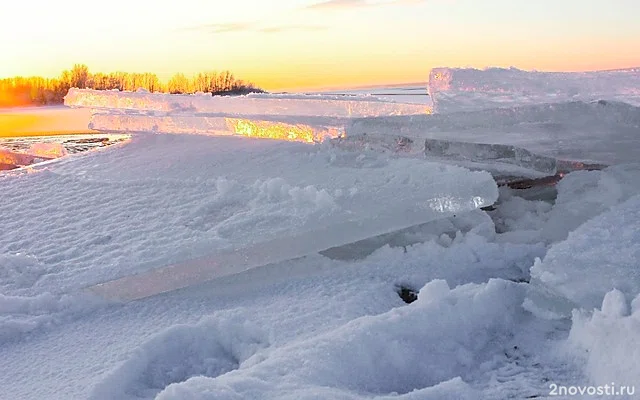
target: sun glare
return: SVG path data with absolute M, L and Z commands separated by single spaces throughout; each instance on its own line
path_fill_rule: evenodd
M 302 124 L 290 124 L 272 121 L 260 121 L 245 119 L 227 118 L 226 120 L 229 130 L 238 135 L 257 138 L 265 138 L 310 143 L 319 143 L 325 140 L 338 137 L 342 135 L 341 129 L 335 128 L 317 128 Z

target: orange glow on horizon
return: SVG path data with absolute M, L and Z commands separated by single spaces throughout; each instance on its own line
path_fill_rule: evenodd
M 78 109 L 40 109 L 36 108 L 26 108 L 18 110 L 12 109 L 4 110 L 0 109 L 0 137 L 10 137 L 35 135 L 39 136 L 46 135 L 54 135 L 80 133 L 89 133 L 94 132 L 87 128 L 90 117 L 90 110 Z
M 29 99 L 17 97 L 10 93 L 0 91 L 0 107 L 20 107 L 25 106 L 30 104 Z

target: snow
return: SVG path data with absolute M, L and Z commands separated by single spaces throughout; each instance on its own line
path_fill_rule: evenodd
M 631 298 L 626 296 L 623 292 L 614 289 L 607 293 L 603 300 L 601 310 L 596 310 L 589 312 L 582 310 L 575 310 L 573 314 L 573 324 L 568 341 L 567 350 L 586 365 L 586 371 L 595 385 L 609 385 L 613 382 L 628 382 L 635 383 L 640 375 L 640 366 L 637 360 L 640 355 L 640 296 L 636 297 L 632 304 L 633 310 L 629 310 L 629 302 Z
M 490 68 L 483 70 L 468 68 L 433 68 L 429 76 L 428 90 L 433 102 L 435 112 L 446 113 L 457 111 L 469 111 L 509 107 L 528 104 L 558 103 L 579 100 L 588 102 L 603 99 L 614 101 L 624 101 L 640 107 L 640 68 L 587 72 L 548 72 L 526 71 L 516 69 Z
M 446 114 L 375 117 L 350 121 L 339 96 L 325 104 L 326 95 L 249 96 L 240 99 L 242 116 L 197 114 L 188 102 L 204 107 L 225 102 L 205 95 L 178 98 L 175 110 L 100 109 L 103 130 L 125 121 L 136 132 L 130 141 L 87 153 L 71 154 L 22 170 L 0 173 L 0 395 L 13 399 L 395 399 L 464 399 L 553 398 L 552 385 L 583 387 L 590 385 L 636 386 L 640 370 L 640 278 L 638 272 L 640 201 L 640 167 L 633 156 L 638 132 L 637 107 L 616 88 L 634 87 L 633 73 L 595 74 L 611 84 L 600 89 L 592 81 L 574 80 L 581 102 L 558 102 L 512 94 L 515 83 L 495 78 L 512 108 Z M 228 119 L 236 118 L 262 129 L 288 131 L 293 126 L 344 128 L 343 136 L 322 141 L 280 136 L 275 140 L 229 135 Z M 555 186 L 537 186 L 522 191 L 498 186 L 488 171 L 531 177 L 554 173 L 554 167 L 565 174 Z M 171 103 L 171 96 L 113 92 L 100 100 L 78 90 L 79 99 L 115 104 L 141 101 L 159 109 Z M 128 281 L 141 295 L 98 289 Z M 208 119 L 225 125 L 224 133 L 193 129 Z M 246 113 L 252 101 L 264 101 L 272 115 Z M 476 91 L 456 96 L 462 109 L 482 95 Z M 397 293 L 403 290 L 417 292 L 417 300 L 407 305 Z M 591 104 L 589 95 L 605 92 L 618 96 Z M 405 107 L 379 100 L 352 100 L 384 107 Z M 595 170 L 585 170 L 577 161 L 606 162 Z M 527 79 L 542 86 L 549 76 L 529 73 Z M 275 111 L 286 100 L 295 112 Z M 150 124 L 158 124 L 156 132 L 138 133 Z M 181 271 L 194 273 L 179 285 Z M 557 138 L 563 147 L 549 151 Z
M 523 315 L 518 312 L 524 291 L 516 284 L 503 281 L 491 281 L 484 285 L 464 285 L 452 290 L 444 280 L 433 280 L 420 290 L 422 297 L 411 307 L 393 309 L 383 314 L 358 318 L 331 332 L 272 351 L 262 362 L 242 357 L 238 370 L 219 376 L 198 377 L 168 386 L 158 395 L 157 399 L 254 398 L 272 399 L 281 398 L 367 398 L 372 395 L 392 395 L 401 398 L 417 397 L 426 388 L 424 395 L 433 398 L 461 396 L 472 398 L 474 391 L 463 382 L 477 373 L 483 363 L 490 362 L 493 356 L 493 349 L 502 347 L 500 342 L 507 340 L 513 326 Z M 440 388 L 435 385 L 447 383 Z
M 240 313 L 218 317 L 208 317 L 193 325 L 175 325 L 154 336 L 137 348 L 134 354 L 95 387 L 91 398 L 108 398 L 144 397 L 164 388 L 174 382 L 181 382 L 193 376 L 219 376 L 237 369 L 243 364 L 251 363 L 250 359 L 267 346 L 268 341 L 257 326 Z M 176 361 L 186 356 L 189 358 L 177 366 Z
M 566 240 L 556 244 L 549 250 L 543 261 L 537 261 L 532 268 L 532 276 L 554 291 L 570 300 L 580 307 L 588 310 L 598 307 L 607 293 L 615 289 L 621 294 L 631 299 L 640 294 L 640 271 L 638 267 L 640 260 L 640 232 L 637 228 L 640 223 L 640 196 L 636 195 L 625 202 L 590 220 L 571 232 Z
M 555 202 L 555 210 L 550 214 L 545 236 L 554 241 L 565 240 L 569 232 L 579 227 L 583 222 L 596 216 L 640 193 L 640 164 L 623 164 L 609 167 L 601 171 L 576 171 L 566 176 L 558 185 L 558 195 Z

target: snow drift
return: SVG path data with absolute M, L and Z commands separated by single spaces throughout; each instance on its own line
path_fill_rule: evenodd
M 578 362 L 584 363 L 587 375 L 594 385 L 610 385 L 614 384 L 630 386 L 633 392 L 627 391 L 625 398 L 637 398 L 630 395 L 638 396 L 637 378 L 640 374 L 640 364 L 638 360 L 640 356 L 640 296 L 633 298 L 614 288 L 604 296 L 600 309 L 590 311 L 579 309 L 574 310 L 572 319 L 573 325 L 571 329 L 567 345 L 568 350 L 573 353 Z M 604 285 L 599 284 L 599 290 Z
M 532 276 L 555 292 L 571 301 L 578 307 L 590 310 L 596 308 L 601 304 L 606 293 L 615 289 L 631 300 L 640 294 L 640 232 L 637 228 L 640 224 L 640 196 L 634 196 L 625 202 L 612 208 L 607 212 L 587 222 L 570 233 L 568 239 L 553 246 L 548 252 L 543 261 L 539 261 L 531 268 Z
M 156 399 L 234 399 L 331 398 L 360 399 L 389 396 L 396 398 L 476 398 L 480 394 L 466 383 L 485 363 L 492 363 L 494 351 L 501 351 L 517 323 L 525 318 L 520 307 L 524 294 L 524 286 L 496 279 L 481 285 L 469 284 L 451 290 L 445 281 L 435 280 L 422 287 L 419 301 L 406 308 L 397 308 L 383 314 L 356 319 L 330 332 L 275 349 L 264 348 L 265 340 L 241 309 L 231 325 L 227 314 L 218 315 L 190 326 L 175 326 L 144 343 L 128 360 L 96 388 L 93 399 L 132 398 L 144 388 L 154 394 L 162 388 Z M 196 373 L 178 367 L 186 354 L 190 354 L 189 368 L 200 364 L 199 358 L 206 360 Z M 170 361 L 173 370 L 164 366 Z M 163 342 L 172 343 L 169 348 Z

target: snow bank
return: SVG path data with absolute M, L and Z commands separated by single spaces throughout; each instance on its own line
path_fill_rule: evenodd
M 445 113 L 456 111 L 467 111 L 532 104 L 578 100 L 590 101 L 602 99 L 624 101 L 640 106 L 640 68 L 604 71 L 570 73 L 526 71 L 515 69 L 490 68 L 483 70 L 473 69 L 435 68 L 430 71 L 428 88 L 436 112 Z
M 629 104 L 598 101 L 589 103 L 583 102 L 569 102 L 554 104 L 541 104 L 489 110 L 443 114 L 366 118 L 352 120 L 347 123 L 346 132 L 347 137 L 360 135 L 379 136 L 385 135 L 453 142 L 484 144 L 496 144 L 521 148 L 538 155 L 563 160 L 608 164 L 637 162 L 637 155 L 640 151 L 640 108 Z M 482 153 L 482 147 L 478 145 L 475 152 Z M 475 154 L 472 147 L 466 154 Z
M 547 188 L 539 194 L 540 198 L 529 200 L 519 196 L 516 191 L 502 187 L 499 201 L 491 215 L 502 240 L 526 243 L 544 242 L 550 245 L 565 240 L 570 233 L 586 222 L 599 215 L 624 202 L 633 196 L 640 194 L 640 164 L 630 164 L 610 167 L 603 170 L 589 171 L 575 171 L 568 174 L 552 188 Z
M 385 102 L 370 97 L 358 96 L 347 98 L 343 96 L 301 95 L 271 95 L 223 96 L 173 95 L 167 94 L 136 92 L 102 91 L 71 88 L 65 98 L 65 105 L 73 107 L 81 107 L 102 110 L 106 109 L 122 112 L 135 113 L 184 114 L 204 113 L 231 116 L 285 115 L 292 116 L 358 117 L 382 115 L 398 115 L 425 114 L 429 109 L 425 105 Z
M 573 323 L 568 341 L 569 349 L 574 356 L 577 362 L 586 366 L 586 372 L 593 385 L 613 385 L 612 390 L 622 390 L 622 386 L 632 387 L 636 391 L 626 393 L 638 395 L 638 379 L 640 372 L 640 296 L 635 297 L 629 308 L 629 301 L 634 298 L 628 296 L 618 290 L 612 290 L 606 294 L 602 302 L 601 309 L 591 312 L 577 309 L 573 313 Z M 623 398 L 637 398 L 631 396 Z M 638 264 L 636 260 L 636 272 Z
M 196 376 L 211 376 L 238 367 L 245 370 L 281 347 L 339 329 L 349 321 L 367 315 L 377 315 L 405 305 L 396 293 L 396 283 L 418 290 L 433 279 L 446 279 L 450 287 L 471 282 L 482 283 L 495 276 L 518 280 L 525 276 L 535 257 L 544 256 L 545 248 L 541 245 L 517 245 L 495 243 L 492 222 L 484 212 L 476 210 L 409 230 L 389 240 L 397 246 L 407 243 L 406 249 L 378 244 L 376 252 L 365 259 L 347 263 L 315 255 L 257 269 L 196 287 L 119 306 L 100 309 L 49 329 L 39 329 L 33 337 L 0 348 L 0 385 L 16 399 L 89 399 L 91 392 L 120 399 L 135 398 L 153 399 L 162 386 L 193 376 L 190 384 L 195 384 Z M 523 347 L 520 338 L 493 348 L 496 362 L 485 365 L 480 376 L 463 380 L 455 378 L 406 395 L 401 398 L 456 398 L 451 394 L 468 393 L 467 399 L 503 399 L 506 393 L 520 399 L 536 393 L 536 380 L 542 372 L 526 380 L 518 371 L 524 370 L 504 355 L 505 351 L 512 353 L 514 344 Z M 320 389 L 320 398 L 362 398 L 366 396 L 340 388 L 318 387 L 314 378 L 307 387 L 298 380 L 292 398 L 311 396 Z M 274 372 L 267 377 L 276 381 L 266 383 L 270 387 L 278 387 L 266 395 L 275 397 L 287 380 Z M 413 319 L 390 320 L 395 330 L 413 331 Z M 492 386 L 495 396 L 480 394 L 473 388 L 478 384 Z M 97 265 L 82 274 L 102 274 L 104 269 Z M 235 359 L 244 360 L 235 349 L 246 351 L 248 361 L 234 363 Z M 259 387 L 249 398 L 262 398 Z M 306 368 L 324 362 L 312 360 Z M 219 369 L 207 369 L 209 365 L 224 365 Z M 394 395 L 376 395 L 386 400 Z M 49 279 L 50 289 L 58 283 Z M 539 343 L 535 343 L 535 355 L 539 352 Z M 148 395 L 127 395 L 123 392 Z
M 495 353 L 501 354 L 514 329 L 526 316 L 521 307 L 525 291 L 523 285 L 497 279 L 481 285 L 470 284 L 450 289 L 446 282 L 437 280 L 424 285 L 416 303 L 375 316 L 367 316 L 353 320 L 334 330 L 291 342 L 279 347 L 270 347 L 260 332 L 241 311 L 230 324 L 227 315 L 215 315 L 197 325 L 173 327 L 146 342 L 106 379 L 97 386 L 94 398 L 132 397 L 145 391 L 163 389 L 156 399 L 234 399 L 331 398 L 356 399 L 393 397 L 402 399 L 423 398 L 434 399 L 451 398 L 474 399 L 481 394 L 466 382 L 473 380 L 479 372 L 496 362 Z
M 557 198 L 544 226 L 544 237 L 551 242 L 555 242 L 566 239 L 568 234 L 590 219 L 599 215 L 615 206 L 624 202 L 633 196 L 640 194 L 640 164 L 626 164 L 609 167 L 600 171 L 575 171 L 565 176 L 557 185 Z
M 630 299 L 640 294 L 640 234 L 640 195 L 634 197 L 589 221 L 570 233 L 568 239 L 551 247 L 543 261 L 537 261 L 531 270 L 532 276 L 553 291 L 573 302 L 578 306 L 589 310 L 599 306 L 605 294 L 613 289 L 617 289 Z

